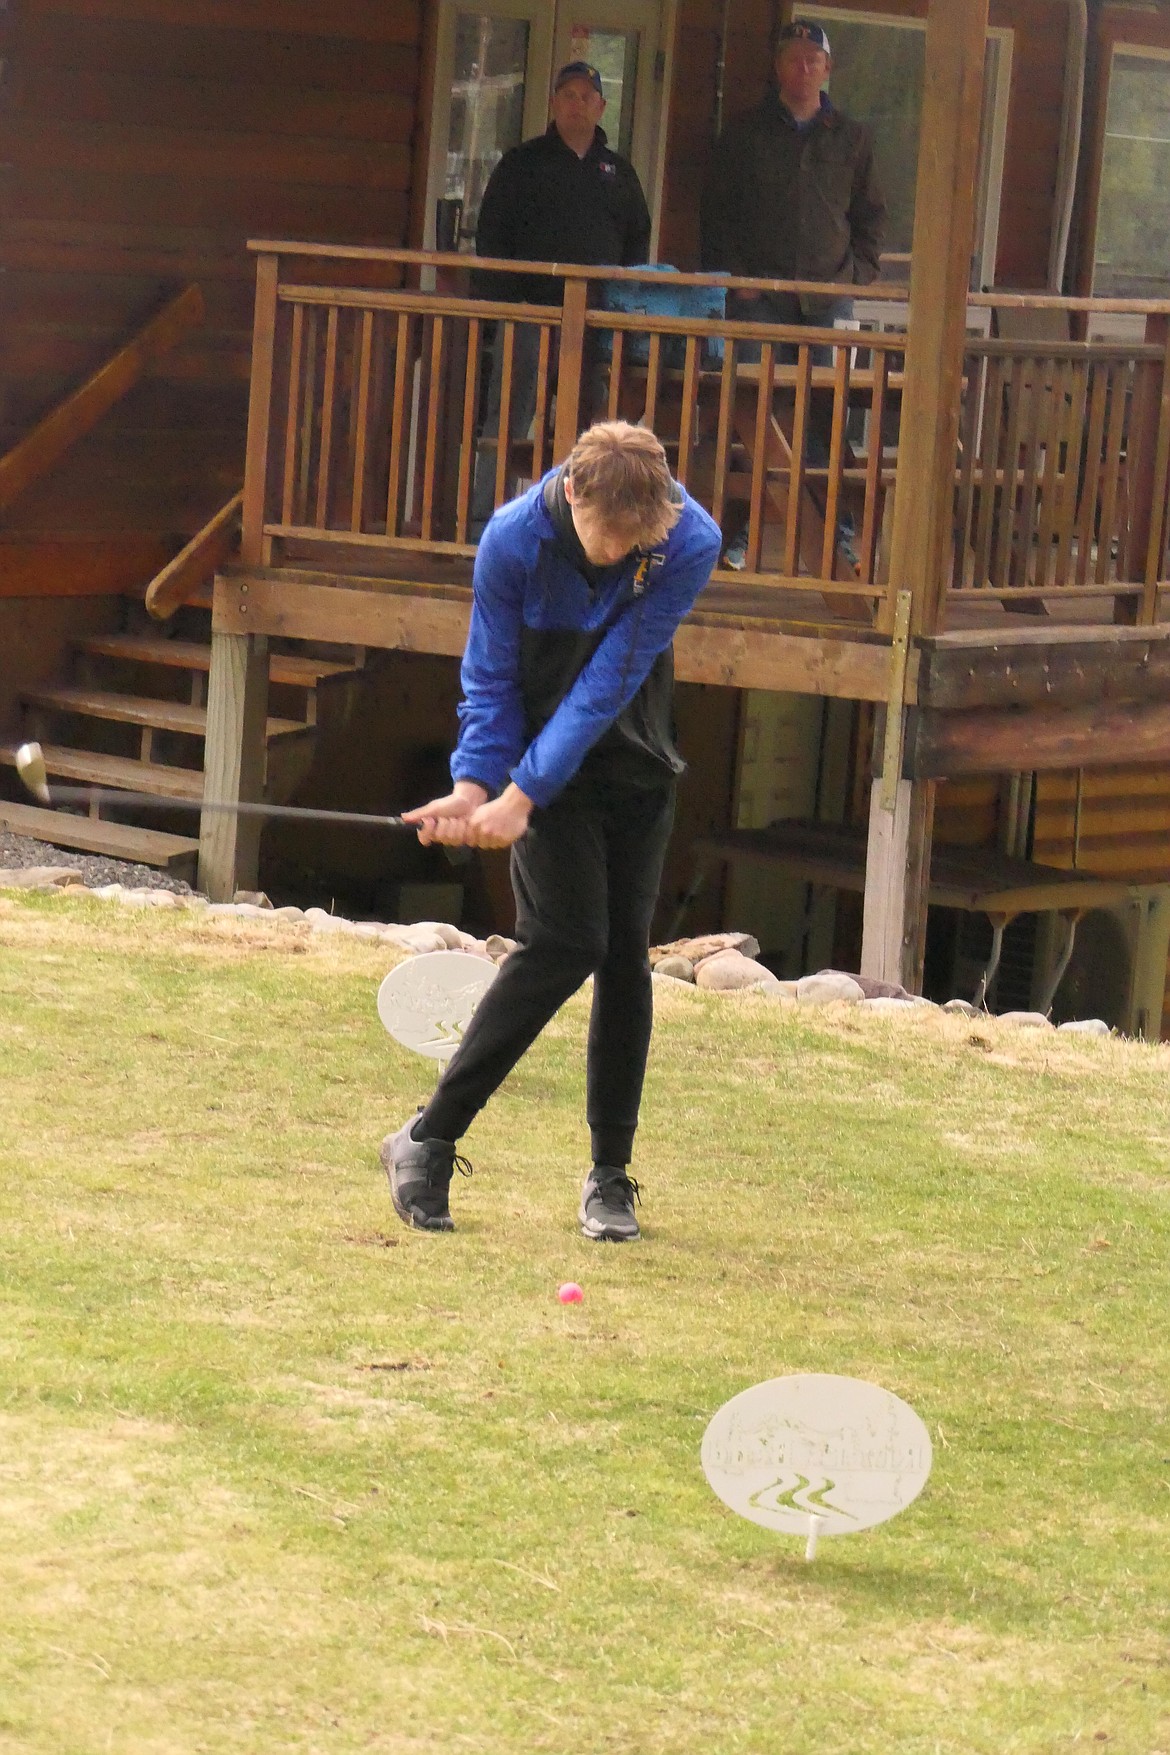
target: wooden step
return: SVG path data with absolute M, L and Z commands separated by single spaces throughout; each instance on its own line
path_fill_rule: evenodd
M 54 845 L 92 852 L 159 868 L 184 878 L 193 876 L 198 854 L 198 840 L 149 829 L 73 815 L 36 806 L 0 801 L 0 828 Z
M 94 636 L 76 643 L 76 649 L 86 654 L 206 673 L 209 669 L 211 649 L 197 642 L 148 636 L 122 635 Z M 353 672 L 358 667 L 339 662 L 296 655 L 274 653 L 270 655 L 269 668 L 270 682 L 284 686 L 315 687 L 324 679 Z
M 48 774 L 89 785 L 141 792 L 165 798 L 200 800 L 203 794 L 204 776 L 202 770 L 180 768 L 52 745 L 42 745 L 42 752 Z M 0 761 L 10 766 L 15 764 L 15 746 L 0 747 Z
M 72 686 L 45 685 L 22 691 L 20 698 L 25 705 L 200 737 L 206 734 L 207 710 L 182 703 Z M 301 721 L 269 717 L 265 732 L 269 740 L 305 730 L 305 723 Z

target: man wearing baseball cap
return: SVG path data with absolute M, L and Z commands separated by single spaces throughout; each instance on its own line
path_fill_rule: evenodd
M 873 281 L 878 275 L 886 209 L 875 172 L 869 131 L 833 106 L 824 90 L 831 68 L 830 41 L 820 23 L 797 19 L 781 29 L 775 60 L 775 85 L 755 108 L 730 122 L 717 144 L 702 201 L 702 267 L 748 276 L 838 283 L 845 289 Z M 727 314 L 743 320 L 828 327 L 852 308 L 848 289 L 838 295 L 732 292 Z M 737 533 L 729 542 L 724 564 L 743 567 L 747 545 Z M 809 452 L 826 450 L 815 405 Z M 831 363 L 829 347 L 813 348 L 813 364 Z M 779 360 L 795 361 L 795 348 L 778 347 Z
M 592 63 L 577 59 L 562 66 L 555 77 L 547 131 L 509 150 L 495 167 L 484 191 L 476 231 L 476 251 L 479 256 L 533 261 L 628 266 L 647 261 L 651 224 L 646 200 L 633 164 L 610 148 L 600 122 L 607 104 L 600 72 Z M 501 384 L 501 347 L 498 339 L 477 457 L 471 509 L 472 532 L 476 537 L 493 508 Z M 513 441 L 526 435 L 535 414 L 538 329 L 522 323 L 515 328 L 509 427 Z M 475 289 L 485 298 L 545 305 L 561 303 L 564 285 L 556 276 L 479 272 Z

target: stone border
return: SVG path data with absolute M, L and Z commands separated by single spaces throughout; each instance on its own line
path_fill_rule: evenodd
M 992 1017 L 997 1024 L 1096 1038 L 1114 1034 L 1101 1019 L 1074 1020 L 1057 1026 L 1038 1012 L 979 1013 L 967 1000 L 953 999 L 941 1006 L 889 984 L 873 981 L 829 968 L 791 981 L 780 980 L 758 959 L 759 943 L 747 933 L 729 932 L 676 941 L 650 949 L 650 959 L 656 988 L 689 988 L 716 993 L 756 992 L 772 999 L 810 1006 L 845 1005 L 878 1015 L 903 1016 L 930 1011 L 975 1018 Z M 410 955 L 457 949 L 500 965 L 516 947 L 516 941 L 501 934 L 479 939 L 446 922 L 400 924 L 351 920 L 318 907 L 274 907 L 263 892 L 239 891 L 231 903 L 212 903 L 199 894 L 183 895 L 167 889 L 126 887 L 116 882 L 91 889 L 78 881 L 76 867 L 0 868 L 0 892 L 8 890 L 113 901 L 125 907 L 189 911 L 204 919 L 230 918 L 304 924 L 315 934 L 346 936 L 393 946 Z

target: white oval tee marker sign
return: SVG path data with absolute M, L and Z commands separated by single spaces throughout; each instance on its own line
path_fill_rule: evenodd
M 912 1503 L 927 1482 L 932 1464 L 932 1447 L 926 1427 L 914 1410 L 897 1396 L 867 1381 L 827 1374 L 799 1374 L 763 1382 L 733 1397 L 716 1412 L 705 1432 L 701 1450 L 702 1467 L 715 1494 L 736 1513 L 769 1529 L 809 1537 L 808 1558 L 813 1557 L 817 1535 L 849 1534 L 882 1523 Z
M 428 1058 L 445 1062 L 453 1055 L 476 1008 L 497 974 L 496 967 L 484 958 L 460 951 L 437 951 L 411 957 L 388 972 L 378 991 L 377 1010 L 384 1027 L 397 1041 Z

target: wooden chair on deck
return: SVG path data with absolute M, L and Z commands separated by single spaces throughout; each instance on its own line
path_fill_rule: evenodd
M 957 469 L 955 586 L 1003 591 L 1005 607 L 1044 615 L 1044 594 L 1068 585 L 1109 579 L 1113 533 L 1125 517 L 1123 455 L 1125 388 L 1108 364 L 1070 357 L 1059 348 L 1069 341 L 1068 314 L 1062 310 L 996 308 L 994 340 L 1015 344 L 1002 352 L 992 351 L 968 373 Z

